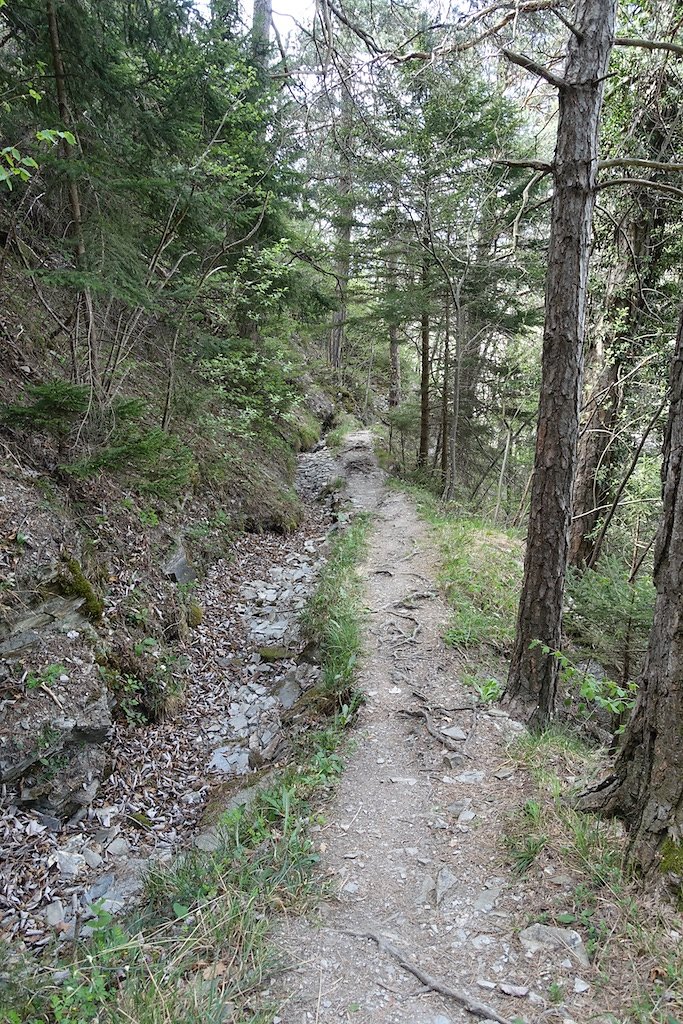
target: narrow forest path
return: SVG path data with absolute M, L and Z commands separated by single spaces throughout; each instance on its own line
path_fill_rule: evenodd
M 503 855 L 502 832 L 511 807 L 518 807 L 524 782 L 506 756 L 506 746 L 523 728 L 499 710 L 476 709 L 473 693 L 458 682 L 463 667 L 441 639 L 448 610 L 437 589 L 438 563 L 428 531 L 407 495 L 389 489 L 375 463 L 368 431 L 348 435 L 341 458 L 349 493 L 356 506 L 373 514 L 367 557 L 361 568 L 368 608 L 365 650 L 358 681 L 366 696 L 339 789 L 316 838 L 321 855 L 321 878 L 331 883 L 334 895 L 308 918 L 289 918 L 279 931 L 278 942 L 289 966 L 274 986 L 282 1024 L 349 1021 L 365 1024 L 440 1024 L 476 1019 L 451 998 L 432 991 L 402 967 L 395 955 L 372 938 L 388 943 L 414 966 L 484 1006 L 476 1016 L 500 1020 L 538 1020 L 548 1004 L 533 988 L 563 975 L 570 988 L 579 962 L 566 949 L 546 956 L 543 965 L 518 942 L 520 896 Z

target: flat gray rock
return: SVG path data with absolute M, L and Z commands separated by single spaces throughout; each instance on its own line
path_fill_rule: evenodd
M 463 741 L 467 739 L 467 734 L 458 726 L 455 725 L 439 729 L 444 735 L 453 740 L 459 741 Z
M 437 905 L 440 904 L 449 891 L 457 884 L 458 878 L 448 867 L 444 867 L 438 873 L 436 885 L 436 899 Z
M 590 962 L 581 937 L 578 932 L 572 929 L 553 927 L 537 923 L 530 926 L 519 933 L 519 939 L 525 949 L 532 953 L 544 950 L 566 950 L 572 953 L 581 965 L 588 967 Z
M 485 777 L 485 773 L 482 771 L 467 771 L 460 774 L 455 777 L 456 781 L 466 784 L 477 784 L 483 781 Z
M 246 748 L 230 745 L 218 748 L 214 751 L 208 766 L 209 768 L 229 774 L 245 774 L 249 769 L 249 752 Z

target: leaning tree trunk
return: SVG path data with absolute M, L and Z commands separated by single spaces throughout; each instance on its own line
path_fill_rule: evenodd
M 668 840 L 680 846 L 683 833 L 683 644 L 683 312 L 682 308 L 671 372 L 671 401 L 662 468 L 663 512 L 654 554 L 655 611 L 646 660 L 640 679 L 639 694 L 633 715 L 626 729 L 612 775 L 599 786 L 582 797 L 578 803 L 581 808 L 624 817 L 630 833 L 629 855 L 646 871 L 657 865 L 663 844 Z
M 598 156 L 598 136 L 605 74 L 614 40 L 616 0 L 578 0 L 573 22 L 578 30 L 570 35 L 564 77 L 559 86 L 559 122 L 554 164 L 554 184 L 546 285 L 541 391 L 523 586 L 506 697 L 530 706 L 532 726 L 541 728 L 553 714 L 558 676 L 558 661 L 532 642 L 539 641 L 553 651 L 559 649 L 580 404 L 587 281 Z

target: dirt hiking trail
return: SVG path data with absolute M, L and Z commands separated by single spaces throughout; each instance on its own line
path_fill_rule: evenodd
M 368 608 L 364 655 L 357 680 L 366 696 L 336 797 L 315 837 L 321 856 L 321 878 L 332 885 L 333 897 L 307 918 L 289 918 L 276 937 L 289 966 L 272 991 L 284 1003 L 278 1019 L 284 1024 L 349 1021 L 364 1024 L 442 1024 L 479 1019 L 569 1020 L 533 989 L 560 977 L 571 991 L 578 972 L 591 973 L 570 950 L 534 953 L 522 947 L 515 932 L 523 926 L 515 880 L 506 864 L 501 839 L 506 814 L 520 803 L 521 780 L 506 755 L 506 744 L 523 730 L 502 711 L 476 708 L 473 693 L 458 682 L 463 665 L 441 639 L 449 610 L 437 591 L 434 542 L 408 496 L 389 488 L 375 461 L 369 431 L 348 435 L 341 458 L 351 499 L 357 507 L 373 514 L 366 560 L 360 569 Z M 432 990 L 440 985 L 469 1000 L 472 1014 L 455 997 Z M 400 960 L 417 969 L 412 974 Z

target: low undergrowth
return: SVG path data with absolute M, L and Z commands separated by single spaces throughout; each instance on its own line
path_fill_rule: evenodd
M 362 423 L 353 415 L 347 412 L 342 412 L 338 418 L 335 426 L 326 434 L 326 442 L 328 446 L 333 449 L 339 449 L 341 446 L 346 435 L 362 427 Z
M 454 613 L 445 635 L 446 643 L 465 650 L 485 643 L 500 653 L 507 653 L 513 643 L 518 600 L 523 570 L 519 532 L 506 530 L 476 518 L 460 518 L 422 487 L 407 487 L 416 500 L 420 512 L 431 525 L 442 556 L 443 564 L 440 579 Z
M 360 583 L 354 568 L 364 551 L 369 517 L 362 514 L 357 517 L 333 548 L 322 574 L 315 594 L 308 604 L 303 619 L 303 629 L 308 641 L 319 649 L 319 660 L 323 669 L 323 683 L 326 687 L 342 691 L 347 689 L 353 677 L 357 656 L 361 646 Z
M 583 972 L 591 987 L 591 1018 L 606 1024 L 676 1024 L 683 1010 L 683 946 L 681 940 L 681 916 L 671 906 L 643 888 L 637 877 L 624 866 L 625 835 L 619 823 L 574 810 L 571 798 L 582 786 L 581 781 L 595 772 L 600 755 L 582 744 L 573 734 L 555 728 L 540 735 L 524 735 L 509 748 L 510 757 L 527 770 L 532 781 L 516 814 L 509 819 L 503 845 L 514 873 L 529 880 L 522 897 L 526 915 L 520 927 L 536 922 L 579 931 L 592 965 Z M 564 976 L 550 983 L 559 1004 L 571 991 Z M 573 1002 L 571 1016 L 576 1019 L 576 1007 Z M 596 1002 L 603 1011 L 596 1018 Z
M 39 966 L 0 961 L 0 980 L 5 982 L 0 1004 L 1 1024 L 182 1024 L 268 1024 L 277 1012 L 263 992 L 264 981 L 278 965 L 267 935 L 274 915 L 284 910 L 302 907 L 319 896 L 320 886 L 311 874 L 318 857 L 309 828 L 319 820 L 319 805 L 329 794 L 343 768 L 338 749 L 362 697 L 353 689 L 354 668 L 360 649 L 360 584 L 354 568 L 363 548 L 368 519 L 360 517 L 335 542 L 305 618 L 307 635 L 320 651 L 325 689 L 336 697 L 334 711 L 317 729 L 296 739 L 293 758 L 251 802 L 220 816 L 216 828 L 216 849 L 210 853 L 192 850 L 168 867 L 151 867 L 146 878 L 146 903 L 138 913 L 119 921 L 103 911 L 86 923 L 93 935 L 72 945 L 57 947 Z

